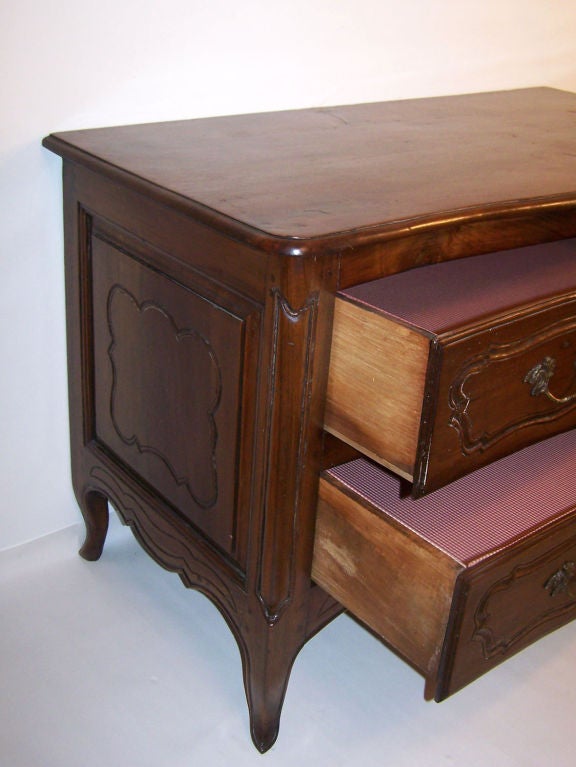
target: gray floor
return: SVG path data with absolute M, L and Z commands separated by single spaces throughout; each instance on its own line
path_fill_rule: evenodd
M 296 663 L 286 699 L 279 741 L 264 758 L 253 749 L 249 737 L 238 650 L 221 617 L 205 598 L 183 588 L 178 578 L 159 569 L 139 548 L 128 530 L 114 523 L 104 555 L 98 563 L 86 563 L 75 554 L 82 530 L 75 527 L 0 554 L 0 767 L 150 767 L 276 765 L 425 767 L 429 765 L 572 767 L 576 762 L 576 624 L 556 632 L 442 704 L 424 703 L 422 679 L 349 618 L 341 616 L 304 648 Z

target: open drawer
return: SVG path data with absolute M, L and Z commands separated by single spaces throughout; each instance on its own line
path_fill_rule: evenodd
M 424 498 L 399 497 L 400 480 L 363 457 L 324 472 L 321 478 L 312 578 L 378 634 L 426 677 L 426 697 L 442 700 L 517 651 L 576 616 L 576 429 L 536 444 L 481 469 Z
M 326 430 L 411 482 L 414 498 L 430 492 L 481 466 L 576 425 L 576 239 L 422 267 L 341 291 L 336 300 L 325 422 Z

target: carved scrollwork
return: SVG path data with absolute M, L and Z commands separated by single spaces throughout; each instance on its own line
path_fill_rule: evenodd
M 450 410 L 449 425 L 458 432 L 462 455 L 468 455 L 489 449 L 498 442 L 519 429 L 550 422 L 562 416 L 576 401 L 576 397 L 561 398 L 547 397 L 560 407 L 541 409 L 535 412 L 529 408 L 509 407 L 509 419 L 489 426 L 485 417 L 494 408 L 487 408 L 485 399 L 477 393 L 484 390 L 500 393 L 505 400 L 511 399 L 507 386 L 494 387 L 494 381 L 502 380 L 508 371 L 504 366 L 509 363 L 511 371 L 520 357 L 540 345 L 550 342 L 575 331 L 575 318 L 571 317 L 548 326 L 534 336 L 502 344 L 495 344 L 465 362 L 453 379 L 448 392 L 448 403 Z M 524 381 L 533 385 L 537 394 L 547 391 L 547 382 L 555 369 L 553 364 L 545 362 L 542 368 L 530 370 Z
M 90 472 L 90 480 L 98 490 L 107 496 L 125 524 L 129 525 L 140 544 L 154 560 L 165 569 L 177 573 L 186 586 L 201 591 L 214 601 L 228 616 L 234 615 L 238 609 L 235 596 L 228 583 L 220 574 L 217 567 L 212 567 L 202 558 L 196 545 L 171 524 L 168 518 L 157 514 L 133 492 L 131 492 L 110 473 L 101 466 L 94 466 Z
M 576 563 L 570 560 L 543 581 L 543 589 L 552 597 L 565 596 L 557 604 L 548 602 L 542 593 L 542 581 L 538 575 L 568 547 L 565 543 L 533 560 L 517 565 L 509 574 L 492 584 L 479 602 L 474 615 L 474 630 L 472 639 L 480 642 L 485 660 L 506 654 L 531 633 L 569 613 L 573 613 L 576 606 L 576 596 L 571 594 L 568 587 L 576 575 Z M 531 613 L 523 620 L 516 620 L 512 623 L 507 622 L 508 610 L 505 606 L 513 603 L 515 588 L 522 589 L 527 582 L 533 586 L 533 600 L 523 597 Z M 573 537 L 570 541 L 571 548 L 576 543 Z

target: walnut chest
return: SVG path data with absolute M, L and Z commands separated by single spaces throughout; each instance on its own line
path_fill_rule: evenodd
M 575 418 L 576 95 L 538 89 L 55 133 L 43 143 L 64 159 L 64 211 L 72 480 L 88 533 L 80 554 L 97 560 L 105 542 L 109 502 L 155 560 L 212 600 L 224 616 L 240 647 L 253 741 L 262 752 L 274 744 L 291 667 L 302 645 L 346 607 L 365 621 L 425 675 L 428 694 L 440 699 L 574 615 Z

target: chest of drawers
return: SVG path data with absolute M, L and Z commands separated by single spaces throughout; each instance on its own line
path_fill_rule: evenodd
M 424 671 L 430 694 L 441 698 L 491 665 L 480 658 L 472 674 L 463 672 L 472 657 L 454 631 L 477 631 L 483 596 L 511 593 L 499 587 L 513 572 L 523 610 L 497 634 L 522 638 L 510 643 L 511 651 L 571 618 L 572 503 L 564 497 L 533 522 L 522 519 L 516 539 L 500 530 L 492 546 L 477 528 L 478 546 L 469 558 L 409 525 L 392 503 L 380 501 L 339 472 L 349 465 L 369 467 L 387 488 L 394 479 L 358 453 L 378 458 L 413 483 L 414 504 L 428 504 L 459 531 L 457 483 L 472 482 L 509 460 L 516 467 L 518 449 L 539 450 L 543 437 L 553 437 L 556 453 L 569 459 L 574 410 L 570 402 L 551 403 L 570 396 L 573 306 L 563 267 L 550 290 L 505 299 L 485 321 L 469 318 L 467 336 L 505 344 L 521 344 L 510 368 L 535 380 L 516 384 L 527 395 L 532 415 L 508 412 L 506 389 L 485 382 L 502 378 L 477 375 L 460 369 L 481 347 L 472 348 L 452 363 L 472 404 L 460 407 L 460 422 L 482 395 L 492 402 L 504 391 L 496 430 L 507 432 L 494 449 L 471 450 L 472 460 L 450 458 L 451 472 L 441 467 L 448 448 L 430 425 L 446 404 L 443 381 L 430 382 L 430 345 L 440 349 L 447 333 L 441 327 L 412 332 L 420 383 L 408 372 L 403 380 L 425 393 L 406 416 L 413 436 L 409 458 L 383 455 L 351 415 L 360 403 L 370 415 L 377 401 L 355 373 L 339 395 L 338 354 L 346 372 L 360 344 L 350 340 L 341 309 L 356 307 L 387 323 L 387 307 L 365 309 L 371 298 L 354 293 L 374 281 L 496 253 L 514 287 L 531 263 L 548 280 L 555 258 L 572 263 L 576 233 L 576 96 L 547 89 L 531 90 L 82 131 L 48 136 L 44 146 L 63 156 L 69 377 L 73 484 L 88 529 L 81 555 L 97 560 L 104 544 L 110 502 L 153 558 L 216 603 L 239 643 L 254 743 L 263 752 L 275 741 L 290 668 L 302 645 L 347 606 Z M 389 608 L 380 597 L 396 581 L 396 600 L 414 617 L 390 629 Z M 440 572 L 430 595 L 397 573 L 411 570 Z M 378 561 L 369 597 L 354 595 L 366 586 L 357 557 Z M 404 363 L 409 322 L 401 320 L 401 332 L 382 332 L 384 347 L 394 339 Z M 528 590 L 545 574 L 544 604 L 530 612 Z M 503 520 L 516 513 L 515 501 L 502 490 L 497 513 Z M 404 427 L 383 423 L 371 431 L 393 433 L 392 448 L 404 438 Z M 401 639 L 420 624 L 425 636 L 416 650 Z M 530 337 L 537 359 L 530 363 L 520 340 Z M 380 386 L 378 408 L 397 410 Z M 544 495 L 552 476 L 545 470 L 537 487 Z M 515 578 L 532 561 L 533 578 Z M 545 461 L 550 470 L 560 465 L 553 456 Z

